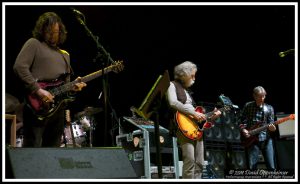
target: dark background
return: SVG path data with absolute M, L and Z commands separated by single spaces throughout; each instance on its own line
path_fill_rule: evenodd
M 266 102 L 274 106 L 275 113 L 282 112 L 286 114 L 295 113 L 295 64 L 294 53 L 281 58 L 279 52 L 295 48 L 295 7 L 290 5 L 248 6 L 203 5 L 192 6 L 84 6 L 21 6 L 5 6 L 5 92 L 14 95 L 21 101 L 24 97 L 20 85 L 13 72 L 12 68 L 16 58 L 22 46 L 30 37 L 36 21 L 41 14 L 48 11 L 54 11 L 61 17 L 68 31 L 68 39 L 61 48 L 66 50 L 70 53 L 72 66 L 75 73 L 74 77 L 86 75 L 100 69 L 103 65 L 104 60 L 93 61 L 97 53 L 96 44 L 77 20 L 75 15 L 70 8 L 75 8 L 85 15 L 86 25 L 94 35 L 99 37 L 99 42 L 107 51 L 114 60 L 124 60 L 124 70 L 118 73 L 108 73 L 108 98 L 118 118 L 125 116 L 131 116 L 130 106 L 139 107 L 159 75 L 168 69 L 172 80 L 174 66 L 184 61 L 188 60 L 197 64 L 198 68 L 195 84 L 192 88 L 195 100 L 200 104 L 204 103 L 213 104 L 218 102 L 218 97 L 221 93 L 229 97 L 233 103 L 241 107 L 248 101 L 252 100 L 252 91 L 255 86 L 261 85 L 268 91 Z M 103 107 L 103 95 L 99 101 L 98 96 L 103 89 L 101 77 L 89 82 L 87 87 L 77 96 L 77 100 L 72 104 L 73 114 L 82 111 L 86 106 L 97 107 Z M 109 133 L 102 131 L 106 127 L 109 131 L 117 125 L 111 117 L 111 108 L 109 108 L 109 122 L 105 125 L 102 112 L 95 115 L 97 123 L 97 132 L 103 136 L 97 139 L 96 145 L 104 145 L 103 140 L 108 139 L 113 142 L 116 132 Z

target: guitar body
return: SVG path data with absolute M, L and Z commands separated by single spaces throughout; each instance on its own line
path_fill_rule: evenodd
M 180 130 L 185 137 L 191 140 L 199 140 L 202 138 L 203 134 L 203 129 L 211 127 L 211 123 L 209 122 L 204 121 L 202 122 L 198 122 L 194 120 L 190 117 L 177 111 L 175 115 L 177 124 Z M 202 113 L 205 111 L 203 107 L 199 106 L 197 107 L 196 107 L 195 111 Z
M 31 94 L 27 96 L 27 103 L 28 103 L 39 120 L 43 120 L 44 118 L 52 116 L 64 103 L 69 102 L 74 100 L 75 99 L 71 97 L 63 94 L 59 95 L 56 95 L 54 99 L 54 103 L 48 102 L 47 103 L 42 101 L 36 94 Z M 48 91 L 55 89 L 55 88 L 61 86 L 65 82 L 61 81 L 56 81 L 54 82 L 39 82 L 40 87 Z
M 242 132 L 240 133 L 241 135 L 241 143 L 244 147 L 248 148 L 249 147 L 256 142 L 258 142 L 258 137 L 254 135 L 247 138 L 244 136 Z M 255 125 L 249 129 L 246 129 L 249 131 L 254 130 L 260 126 L 257 125 Z

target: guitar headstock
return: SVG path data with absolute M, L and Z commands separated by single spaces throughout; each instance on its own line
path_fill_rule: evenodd
M 233 108 L 238 109 L 239 107 L 238 106 L 233 104 L 231 100 L 228 98 L 230 97 L 224 96 L 222 93 L 219 97 L 219 98 L 221 102 L 225 107 L 225 108 L 229 108 L 229 109 Z
M 295 114 L 290 114 L 289 117 L 290 120 L 295 120 Z
M 112 65 L 112 70 L 116 73 L 117 73 L 123 70 L 124 68 L 123 61 L 115 61 Z

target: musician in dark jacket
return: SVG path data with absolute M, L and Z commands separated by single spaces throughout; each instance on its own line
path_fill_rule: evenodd
M 65 114 L 63 102 L 59 104 L 51 114 L 46 112 L 56 100 L 55 95 L 47 90 L 69 82 L 70 82 L 70 74 L 72 73 L 72 69 L 70 65 L 70 58 L 68 53 L 58 47 L 66 41 L 67 31 L 60 17 L 55 12 L 46 12 L 39 17 L 32 32 L 33 37 L 27 40 L 23 46 L 16 59 L 14 66 L 14 71 L 24 84 L 25 88 L 24 95 L 28 97 L 24 109 L 24 143 L 23 147 L 56 147 L 60 146 L 61 139 L 64 129 Z M 72 86 L 70 91 L 79 91 L 86 86 L 86 83 L 80 81 L 80 76 L 76 80 L 77 82 Z M 37 116 L 42 110 L 46 117 Z
M 171 82 L 166 94 L 168 102 L 170 109 L 175 112 L 177 111 L 183 114 L 192 118 L 196 121 L 200 122 L 207 119 L 206 114 L 202 113 L 196 111 L 196 105 L 192 98 L 190 94 L 189 88 L 194 84 L 197 70 L 197 66 L 193 63 L 189 61 L 186 61 L 174 67 L 174 78 L 175 80 Z M 176 135 L 182 151 L 183 166 L 182 171 L 183 169 L 182 178 L 185 179 L 201 179 L 202 175 L 202 171 L 204 160 L 204 150 L 203 137 L 197 140 L 192 140 L 184 136 L 178 127 L 176 131 Z M 221 114 L 220 110 L 215 109 L 212 117 L 208 117 L 212 120 L 220 116 Z M 176 123 L 177 122 L 173 122 L 174 128 Z
M 253 91 L 253 95 L 254 101 L 246 103 L 242 110 L 239 118 L 240 126 L 243 135 L 242 139 L 247 149 L 248 153 L 249 169 L 256 170 L 260 151 L 262 152 L 268 170 L 275 170 L 275 157 L 274 153 L 273 140 L 270 135 L 270 131 L 273 132 L 276 130 L 276 126 L 271 123 L 274 123 L 274 110 L 272 106 L 264 102 L 267 94 L 265 90 L 262 86 L 256 86 Z M 258 129 L 255 129 L 262 126 L 266 126 L 267 128 L 261 131 L 260 131 L 253 135 L 249 132 Z

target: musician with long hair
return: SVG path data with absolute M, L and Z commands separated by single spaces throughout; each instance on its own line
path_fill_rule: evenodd
M 70 63 L 70 57 L 68 52 L 59 47 L 65 42 L 67 35 L 66 29 L 60 17 L 55 12 L 46 12 L 39 17 L 32 32 L 33 36 L 26 41 L 16 59 L 14 66 L 14 70 L 19 79 L 23 82 L 26 91 L 24 91 L 25 96 L 28 96 L 24 110 L 23 125 L 24 123 L 24 147 L 59 147 L 64 128 L 64 109 L 65 105 L 61 102 L 55 110 L 51 109 L 52 105 L 56 101 L 58 100 L 55 95 L 48 90 L 52 87 L 70 82 L 70 76 L 73 72 Z M 86 86 L 86 83 L 80 81 L 80 77 L 78 77 L 75 84 L 71 86 L 71 91 L 79 91 Z M 46 115 L 42 117 L 38 115 L 41 111 Z M 52 113 L 44 112 L 48 110 Z

